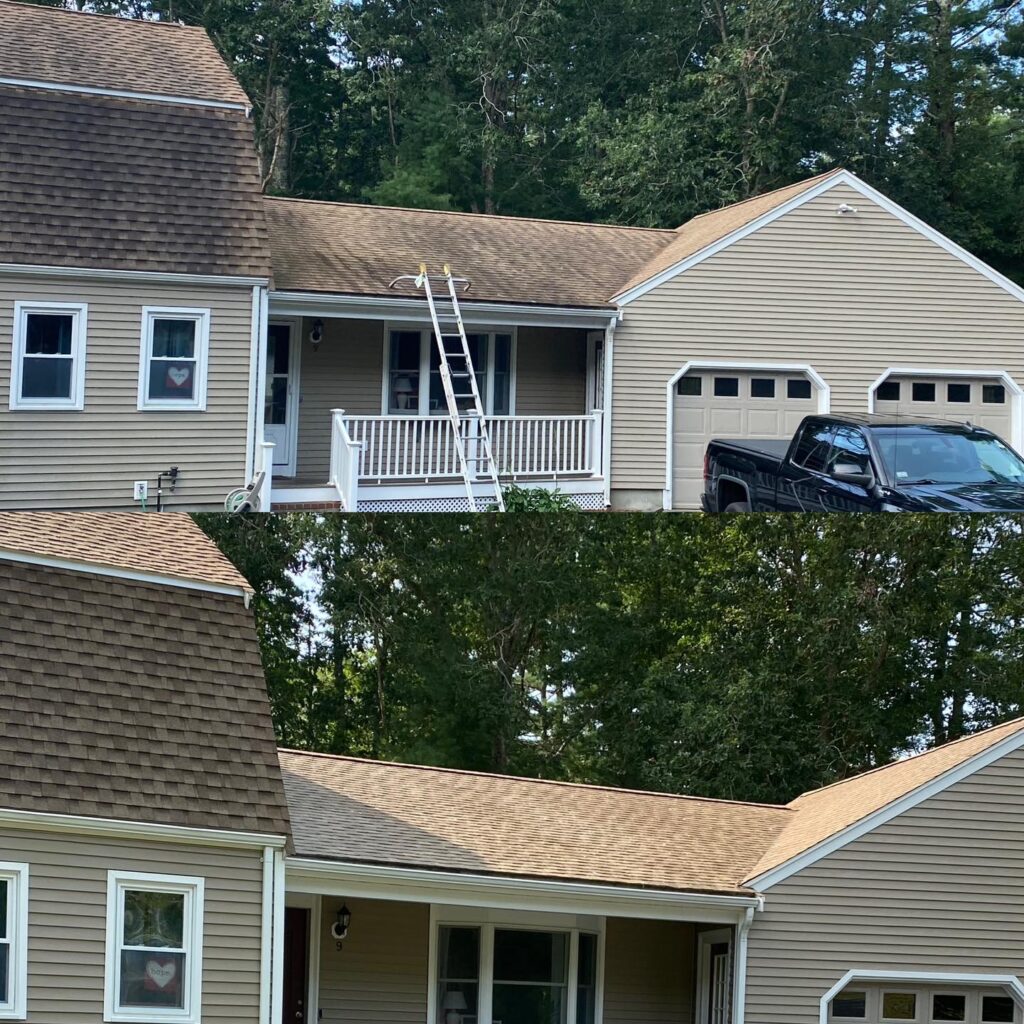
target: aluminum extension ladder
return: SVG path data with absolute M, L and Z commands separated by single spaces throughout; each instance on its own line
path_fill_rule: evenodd
M 470 509 L 475 512 L 480 510 L 473 486 L 483 481 L 493 489 L 493 499 L 485 498 L 484 502 L 499 511 L 505 512 L 505 504 L 473 361 L 458 300 L 458 288 L 469 289 L 469 279 L 453 277 L 450 267 L 445 263 L 442 275 L 430 275 L 424 262 L 418 275 L 404 275 L 391 282 L 392 287 L 402 281 L 410 281 L 423 292 L 427 300 L 439 357 L 441 379 L 453 433 L 459 467 L 465 483 Z M 435 296 L 431 281 L 444 282 L 445 290 Z

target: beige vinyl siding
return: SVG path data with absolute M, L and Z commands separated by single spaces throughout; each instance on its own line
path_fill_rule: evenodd
M 137 507 L 132 500 L 133 480 L 148 480 L 154 501 L 157 473 L 177 464 L 181 472 L 174 494 L 165 496 L 168 508 L 220 507 L 228 491 L 244 483 L 252 322 L 252 289 L 35 276 L 0 274 L 0 508 L 124 509 Z M 88 306 L 84 410 L 36 411 L 9 409 L 14 310 L 16 301 L 87 302 Z M 211 309 L 207 402 L 206 411 L 137 410 L 143 309 L 147 306 L 182 306 Z
M 1024 975 L 1024 754 L 1018 750 L 766 891 L 766 910 L 756 915 L 750 935 L 747 989 L 747 1024 L 817 1024 L 820 997 L 851 968 Z
M 519 415 L 583 415 L 586 411 L 586 332 L 554 328 L 520 327 L 517 334 L 517 367 L 515 413 Z
M 660 492 L 665 485 L 666 382 L 687 362 L 697 360 L 812 364 L 830 386 L 833 410 L 866 412 L 868 387 L 888 366 L 1005 369 L 1020 383 L 1024 383 L 1024 304 L 946 251 L 846 185 L 838 185 L 626 306 L 615 335 L 612 458 L 612 486 L 616 489 Z M 843 201 L 857 208 L 856 215 L 839 217 L 835 210 Z
M 695 931 L 692 925 L 682 923 L 611 918 L 607 921 L 604 1011 L 604 1024 L 689 1024 L 693 1020 L 694 998 Z
M 345 900 L 352 913 L 352 924 L 342 952 L 338 951 L 329 930 L 343 901 L 325 897 L 323 901 L 320 943 L 320 1007 L 324 1024 L 423 1024 L 426 1019 L 429 933 L 429 905 L 357 899 Z
M 332 409 L 340 408 L 353 415 L 380 415 L 382 409 L 384 324 L 379 321 L 335 318 L 324 320 L 324 337 L 317 351 L 308 340 L 312 321 L 303 320 L 300 369 L 300 393 L 296 475 L 297 479 L 326 483 L 329 475 Z
M 262 876 L 261 851 L 222 850 L 206 847 L 159 842 L 149 843 L 5 828 L 0 836 L 0 859 L 29 863 L 28 1024 L 99 1024 L 103 1018 L 107 872 L 113 869 L 204 878 L 203 1020 L 208 1024 L 252 1024 L 258 1015 Z

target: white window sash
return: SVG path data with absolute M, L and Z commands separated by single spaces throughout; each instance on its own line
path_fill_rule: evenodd
M 211 312 L 210 308 L 178 307 L 143 307 L 142 320 L 138 392 L 138 410 L 188 411 L 205 411 L 207 406 L 207 383 L 210 339 Z M 193 393 L 190 399 L 149 398 L 149 391 L 151 366 L 153 362 L 193 362 L 195 366 L 193 377 Z M 153 355 L 155 324 L 159 320 L 190 320 L 196 324 L 192 358 L 176 359 L 169 357 L 157 357 Z
M 84 409 L 84 395 L 88 307 L 87 303 L 36 301 L 17 301 L 15 305 L 9 406 L 11 410 L 60 411 L 77 411 Z M 24 363 L 26 358 L 70 359 L 72 365 L 70 379 L 70 395 L 65 398 L 26 398 L 21 395 L 24 378 Z M 27 350 L 28 317 L 35 315 L 68 315 L 72 317 L 71 355 L 28 355 Z
M 4 998 L 0 998 L 0 1021 L 24 1020 L 27 1015 L 27 951 L 28 929 L 29 870 L 28 864 L 0 862 L 0 882 L 7 883 L 7 912 L 5 945 L 8 949 L 8 990 Z
M 202 977 L 204 882 L 203 878 L 151 874 L 111 870 L 108 874 L 104 1005 L 104 1021 L 137 1024 L 200 1024 L 202 1001 Z M 184 995 L 183 1008 L 120 1006 L 120 991 L 122 951 L 144 951 L 150 954 L 184 954 L 184 969 L 182 979 Z M 138 947 L 123 943 L 125 894 L 130 890 L 184 895 L 182 947 Z

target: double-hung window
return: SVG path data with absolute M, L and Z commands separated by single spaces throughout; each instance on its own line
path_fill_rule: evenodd
M 11 409 L 31 410 L 82 410 L 84 403 L 84 394 L 87 318 L 87 305 L 83 303 L 41 302 L 16 302 L 15 309 L 10 404 Z
M 143 309 L 138 409 L 189 410 L 204 410 L 206 406 L 207 369 L 210 328 L 210 309 L 148 307 Z
M 387 365 L 385 380 L 384 413 L 391 415 L 448 415 L 440 369 L 440 355 L 432 331 L 425 329 L 397 329 L 389 331 L 386 349 Z M 496 416 L 511 415 L 514 398 L 513 370 L 514 342 L 512 333 L 498 332 L 467 332 L 467 341 L 475 371 L 477 386 L 486 414 Z M 458 394 L 467 394 L 470 390 L 468 379 L 455 376 L 452 389 Z M 454 357 L 448 362 L 454 374 L 463 368 L 463 360 Z M 460 399 L 459 408 L 468 408 L 470 399 Z M 448 343 L 453 351 L 461 347 L 455 339 Z
M 113 1022 L 199 1024 L 201 1005 L 203 909 L 203 879 L 112 871 L 108 875 L 105 1020 Z
M 26 1017 L 28 868 L 26 864 L 0 863 L 0 1020 L 20 1020 Z

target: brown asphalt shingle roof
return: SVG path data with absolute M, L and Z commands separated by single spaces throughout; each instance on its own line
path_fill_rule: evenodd
M 788 805 L 793 814 L 790 824 L 765 853 L 747 877 L 751 879 L 768 872 L 816 846 L 919 788 L 934 781 L 1000 742 L 1024 730 L 1024 719 L 1017 719 L 897 762 L 802 795 Z
M 252 126 L 244 112 L 0 86 L 0 263 L 267 278 L 270 273 L 269 247 Z
M 277 290 L 384 296 L 420 294 L 407 285 L 398 293 L 387 288 L 397 276 L 417 273 L 421 262 L 426 262 L 432 273 L 440 273 L 444 263 L 450 263 L 454 273 L 472 279 L 465 301 L 489 301 L 573 307 L 605 307 L 620 283 L 675 236 L 669 231 L 472 214 L 266 198 L 275 285 Z
M 791 816 L 784 808 L 609 789 L 393 764 L 283 750 L 280 755 L 297 856 L 453 871 L 709 893 L 745 894 L 740 882 Z
M 0 597 L 0 808 L 286 836 L 287 815 L 256 636 L 251 616 L 238 598 L 14 562 L 1 562 Z
M 139 514 L 135 513 L 45 512 L 0 512 L 0 551 L 63 559 L 78 563 L 135 571 L 252 590 L 245 578 L 186 513 Z
M 0 0 L 0 77 L 247 105 L 249 100 L 203 29 L 171 23 L 114 18 Z

